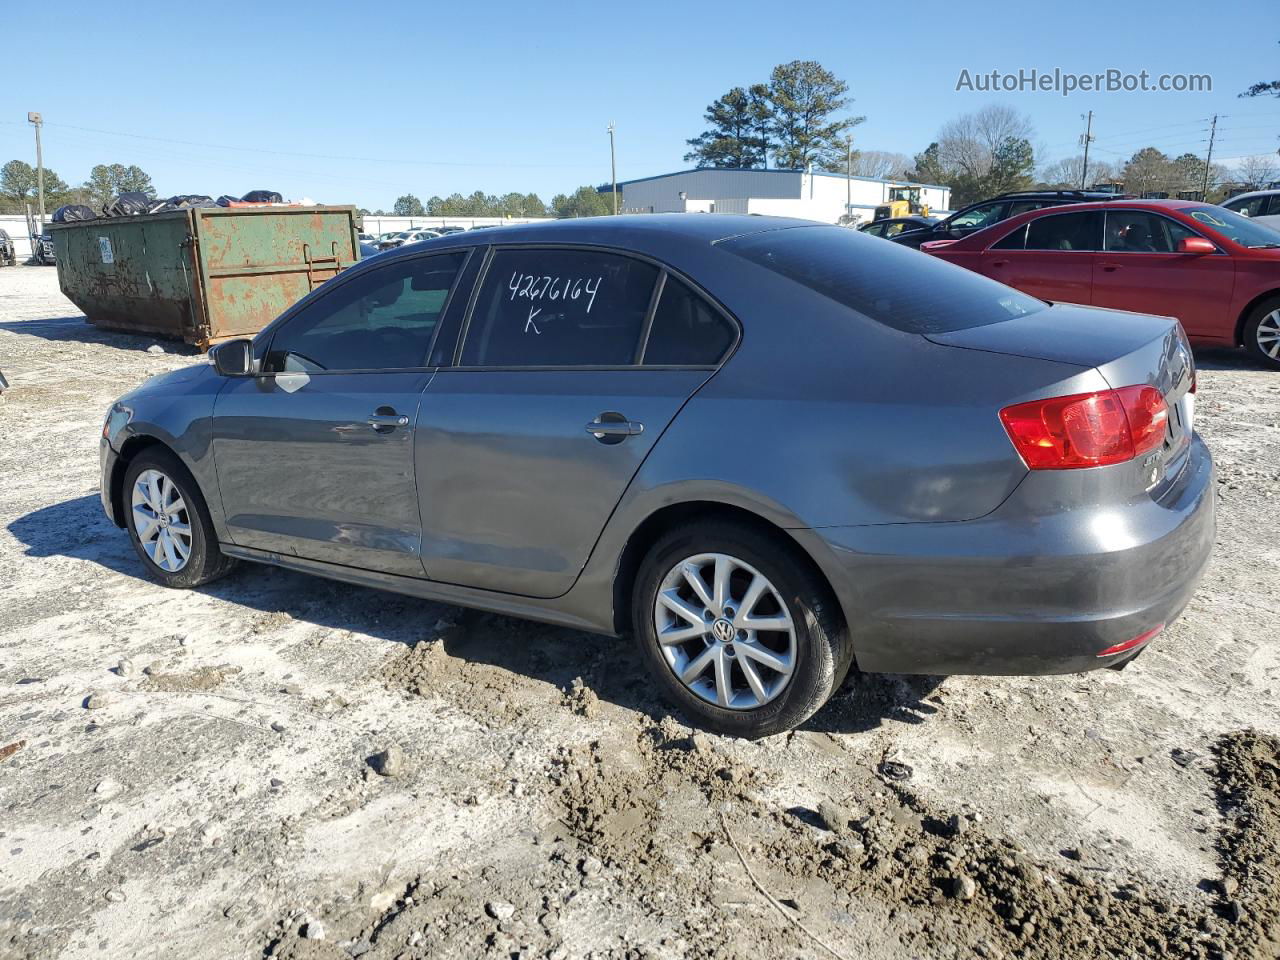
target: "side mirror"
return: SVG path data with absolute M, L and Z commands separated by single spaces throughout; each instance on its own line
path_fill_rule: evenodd
M 254 371 L 253 366 L 252 340 L 243 338 L 226 341 L 212 348 L 210 352 L 215 369 L 220 375 L 230 377 L 241 377 L 253 375 Z
M 1180 240 L 1178 250 L 1180 253 L 1201 255 L 1206 254 L 1214 254 L 1217 250 L 1216 246 L 1210 241 L 1201 237 L 1185 237 Z

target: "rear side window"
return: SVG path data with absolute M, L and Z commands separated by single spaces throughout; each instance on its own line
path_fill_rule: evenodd
M 978 274 L 895 243 L 884 243 L 838 227 L 814 226 L 763 231 L 720 242 L 721 247 L 807 287 L 875 321 L 898 330 L 916 334 L 939 333 L 986 325 L 1043 310 L 1044 303 Z
M 1025 244 L 1027 250 L 1072 252 L 1101 250 L 1102 213 L 1094 211 L 1048 215 L 1028 222 Z
M 617 254 L 579 250 L 525 248 L 501 250 L 494 254 L 474 308 L 460 360 L 464 366 L 613 366 L 634 364 L 658 272 L 652 265 Z
M 736 330 L 726 319 L 685 284 L 672 276 L 668 276 L 663 287 L 644 354 L 644 364 L 651 365 L 709 366 L 717 364 L 736 339 Z

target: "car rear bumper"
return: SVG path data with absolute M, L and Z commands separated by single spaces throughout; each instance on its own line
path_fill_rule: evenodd
M 1118 507 L 1084 499 L 1082 507 L 1044 512 L 1026 507 L 1043 499 L 1015 495 L 985 519 L 951 523 L 917 523 L 816 529 L 836 558 L 834 584 L 849 621 L 858 666 L 869 672 L 948 674 L 1038 674 L 1078 672 L 1113 665 L 1137 655 L 1145 643 L 1105 658 L 1098 653 L 1174 620 L 1189 600 L 1208 562 L 1215 535 L 1214 462 L 1197 435 L 1177 476 L 1155 499 L 1147 495 Z

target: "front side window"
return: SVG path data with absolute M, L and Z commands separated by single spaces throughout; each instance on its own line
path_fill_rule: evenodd
M 1223 204 L 1225 208 L 1247 217 L 1254 217 L 1266 215 L 1271 196 L 1265 195 L 1235 199 Z
M 1118 209 L 1109 209 L 1106 215 L 1105 250 L 1109 252 L 1148 253 L 1176 253 L 1181 239 L 1197 236 L 1194 231 L 1170 219 L 1150 212 Z
M 463 251 L 428 257 L 398 261 L 369 271 L 338 285 L 284 324 L 273 336 L 266 364 L 267 372 L 401 369 L 424 366 L 435 328 L 467 253 Z
M 736 331 L 732 324 L 684 283 L 672 276 L 668 276 L 661 293 L 644 353 L 643 362 L 648 365 L 712 366 L 718 363 L 736 339 Z
M 882 237 L 884 234 L 887 224 L 882 222 L 880 223 L 874 223 L 864 228 L 862 232 L 866 233 L 873 236 Z
M 501 249 L 492 256 L 467 331 L 461 360 L 463 366 L 541 367 L 546 366 L 617 366 L 634 364 L 658 272 L 653 265 L 624 256 L 600 251 L 540 248 Z
M 982 205 L 955 215 L 948 223 L 948 228 L 952 231 L 958 233 L 967 233 L 975 231 L 998 222 L 1004 218 L 1001 214 L 1004 207 L 1004 203 L 992 203 Z

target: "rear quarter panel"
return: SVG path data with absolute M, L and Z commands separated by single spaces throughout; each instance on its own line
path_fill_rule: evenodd
M 811 527 L 972 519 L 994 511 L 1027 473 L 998 419 L 1001 406 L 1044 395 L 1047 386 L 1064 393 L 1105 387 L 1097 372 L 1079 365 L 942 346 L 863 318 L 829 299 L 744 262 L 736 283 L 751 302 L 739 304 L 745 334 L 737 353 L 687 404 L 655 447 L 628 490 L 617 514 L 678 501 L 697 489 L 707 498 L 750 503 L 780 527 Z M 754 273 L 766 273 L 771 283 L 747 284 Z

